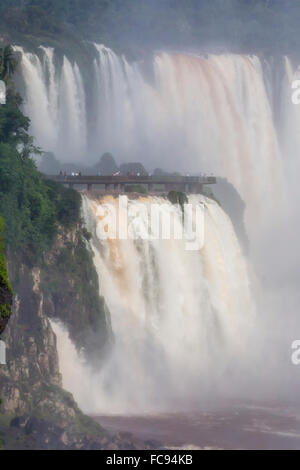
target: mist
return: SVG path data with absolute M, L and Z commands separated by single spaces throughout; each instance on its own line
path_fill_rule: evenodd
M 117 0 L 92 0 L 87 3 L 83 0 L 67 0 L 63 2 L 55 0 L 2 0 L 0 10 L 0 23 L 3 28 L 25 36 L 34 33 L 43 39 L 53 35 L 66 39 L 66 46 L 71 35 L 104 44 L 117 50 L 135 55 L 155 49 L 170 49 L 185 50 L 193 48 L 212 52 L 227 51 L 239 53 L 298 54 L 299 48 L 298 26 L 300 11 L 298 3 L 292 0 L 215 0 L 211 1 L 201 0 Z
M 297 307 L 299 303 L 298 284 L 299 278 L 298 235 L 300 226 L 297 207 L 298 189 L 297 177 L 299 164 L 295 155 L 295 142 L 298 138 L 297 127 L 298 111 L 291 101 L 291 83 L 296 67 L 283 59 L 275 63 L 253 56 L 230 54 L 216 54 L 157 52 L 144 60 L 130 61 L 101 44 L 89 45 L 94 55 L 89 64 L 90 73 L 77 62 L 64 57 L 59 63 L 52 48 L 43 48 L 38 55 L 16 48 L 21 55 L 21 78 L 26 91 L 24 107 L 31 119 L 31 127 L 38 144 L 65 163 L 94 164 L 105 151 L 111 152 L 118 162 L 139 161 L 150 171 L 159 166 L 170 171 L 178 171 L 184 174 L 212 174 L 226 179 L 238 193 L 227 202 L 232 220 L 236 217 L 243 226 L 249 243 L 247 252 L 241 252 L 241 259 L 246 262 L 255 316 L 245 304 L 239 311 L 240 318 L 251 322 L 251 326 L 235 333 L 243 339 L 246 349 L 232 353 L 230 342 L 220 353 L 223 362 L 221 370 L 211 364 L 208 351 L 202 378 L 186 380 L 188 386 L 170 400 L 171 383 L 153 370 L 154 393 L 142 400 L 147 381 L 146 377 L 138 384 L 134 381 L 131 389 L 124 376 L 107 385 L 109 400 L 105 398 L 105 381 L 88 365 L 82 369 L 84 378 L 88 369 L 88 379 L 80 381 L 94 392 L 90 412 L 108 410 L 111 390 L 121 390 L 131 398 L 128 403 L 117 395 L 110 410 L 130 412 L 140 399 L 139 410 L 151 411 L 153 402 L 162 410 L 170 405 L 182 407 L 184 401 L 194 403 L 195 395 L 187 399 L 188 390 L 199 387 L 202 402 L 213 396 L 212 390 L 217 390 L 218 401 L 230 398 L 265 400 L 296 400 L 299 381 L 296 367 L 291 364 L 291 344 L 297 337 Z M 134 367 L 135 362 L 119 351 L 112 359 L 113 364 L 106 374 L 114 377 L 124 358 Z M 69 387 L 84 408 L 86 400 L 79 397 L 81 389 L 77 390 L 77 372 Z M 103 261 L 99 270 L 100 285 L 114 286 L 114 280 L 107 281 Z M 244 213 L 235 213 L 234 207 L 238 196 L 244 205 Z M 118 344 L 128 333 L 113 326 Z M 128 322 L 141 300 L 133 299 L 133 307 L 126 312 Z M 232 313 L 229 309 L 223 328 L 232 328 Z M 204 322 L 202 326 L 209 337 L 213 337 L 214 328 Z M 219 194 L 221 207 L 227 192 L 220 192 L 217 184 L 215 192 Z M 103 293 L 109 305 L 113 294 L 109 289 Z M 218 347 L 212 339 L 210 349 L 213 358 Z M 157 359 L 155 340 L 149 353 Z M 115 323 L 114 316 L 120 307 L 112 305 L 110 310 Z M 156 385 L 161 393 L 161 400 L 157 400 Z M 191 280 L 194 275 L 187 271 L 184 276 Z M 177 357 L 172 365 L 180 370 Z M 102 256 L 99 247 L 94 260 Z M 139 366 L 143 374 L 146 370 L 140 362 Z M 219 230 L 222 237 L 224 227 L 220 226 Z M 181 351 L 186 363 L 190 361 Z M 274 76 L 282 78 L 275 83 Z M 210 262 L 215 262 L 212 252 Z M 194 356 L 201 356 L 201 350 Z M 194 314 L 197 309 L 195 299 Z

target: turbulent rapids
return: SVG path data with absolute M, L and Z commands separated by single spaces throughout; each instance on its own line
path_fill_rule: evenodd
M 84 64 L 59 56 L 51 48 L 41 48 L 37 54 L 26 52 L 21 47 L 14 47 L 21 55 L 21 83 L 26 97 L 24 105 L 31 120 L 32 132 L 41 148 L 53 152 L 63 162 L 95 162 L 107 150 L 119 161 L 140 161 L 150 170 L 164 165 L 168 170 L 195 173 L 207 172 L 225 177 L 233 184 L 246 204 L 245 218 L 247 233 L 252 244 L 256 236 L 262 243 L 261 253 L 267 252 L 272 224 L 280 210 L 285 192 L 285 178 L 299 173 L 296 158 L 291 158 L 294 139 L 298 140 L 296 107 L 291 112 L 290 85 L 293 78 L 293 65 L 285 58 L 276 67 L 255 57 L 232 55 L 215 55 L 199 56 L 194 54 L 156 53 L 151 59 L 131 63 L 102 45 L 91 45 L 93 51 Z M 247 347 L 256 312 L 252 294 L 252 276 L 229 217 L 216 202 L 203 196 L 190 196 L 190 203 L 205 205 L 204 246 L 196 252 L 186 251 L 181 240 L 100 240 L 96 237 L 96 225 L 104 223 L 97 213 L 97 208 L 108 202 L 118 207 L 117 198 L 98 199 L 87 193 L 83 198 L 84 219 L 88 229 L 93 235 L 91 243 L 100 284 L 100 290 L 109 308 L 114 345 L 101 367 L 87 364 L 72 344 L 63 325 L 53 324 L 58 337 L 61 367 L 66 388 L 72 391 L 82 408 L 90 412 L 134 412 L 177 409 L 211 394 L 222 384 L 222 392 L 245 382 L 234 378 L 245 371 L 248 354 Z M 142 199 L 147 208 L 154 203 L 161 205 L 162 211 L 166 211 L 166 199 L 148 196 Z M 176 223 L 182 224 L 182 214 L 178 208 Z M 130 199 L 130 207 L 138 204 L 138 199 Z
M 72 391 L 81 406 L 91 412 L 141 412 L 157 410 L 171 410 L 175 407 L 186 407 L 190 403 L 197 403 L 200 397 L 214 391 L 220 377 L 225 384 L 230 360 L 235 356 L 234 367 L 238 367 L 239 360 L 247 350 L 247 337 L 253 325 L 255 311 L 251 296 L 248 269 L 230 220 L 217 203 L 201 196 L 189 197 L 192 204 L 204 203 L 205 211 L 204 223 L 205 239 L 203 249 L 196 251 L 186 251 L 182 240 L 143 240 L 139 238 L 140 229 L 136 226 L 136 239 L 99 241 L 96 235 L 97 224 L 105 224 L 104 218 L 97 216 L 97 207 L 108 202 L 119 210 L 118 200 L 108 196 L 101 200 L 84 196 L 84 215 L 88 228 L 93 235 L 92 246 L 95 256 L 94 261 L 100 278 L 101 292 L 107 301 L 110 312 L 114 337 L 114 347 L 103 368 L 96 372 L 80 361 L 67 338 L 67 333 L 59 326 L 55 326 L 58 336 L 62 370 L 66 388 Z M 159 204 L 162 211 L 168 211 L 171 205 L 165 199 L 148 197 L 140 200 L 130 200 L 128 204 L 135 208 L 142 201 L 150 211 L 151 203 Z M 175 218 L 177 223 L 182 224 L 181 208 L 177 208 Z M 141 224 L 146 225 L 147 214 Z

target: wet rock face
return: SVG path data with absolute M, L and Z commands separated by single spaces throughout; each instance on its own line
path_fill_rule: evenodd
M 0 368 L 0 387 L 4 411 L 11 413 L 23 413 L 30 410 L 39 401 L 44 386 L 53 387 L 61 386 L 62 379 L 59 370 L 58 358 L 56 346 L 56 338 L 49 321 L 43 312 L 43 294 L 38 288 L 39 270 L 30 271 L 23 266 L 20 279 L 16 286 L 16 295 L 13 309 L 14 313 L 3 336 L 7 349 L 7 365 Z
M 6 327 L 12 312 L 11 308 L 13 301 L 13 293 L 8 277 L 6 262 L 6 259 L 4 253 L 4 247 L 2 239 L 2 233 L 4 225 L 3 220 L 0 216 L 0 336 L 4 331 Z
M 0 320 L 0 336 L 3 333 L 6 327 L 8 322 L 8 318 L 5 318 L 1 317 Z
M 79 351 L 83 351 L 90 363 L 94 361 L 99 365 L 99 360 L 103 360 L 107 351 L 111 347 L 112 336 L 109 318 L 109 313 L 104 298 L 99 295 L 99 281 L 91 253 L 87 248 L 86 241 L 79 227 L 60 234 L 57 238 L 50 253 L 45 257 L 45 263 L 41 272 L 41 286 L 44 292 L 43 309 L 47 317 L 59 320 L 67 327 L 71 339 Z
M 6 327 L 11 314 L 11 308 L 13 300 L 13 295 L 5 279 L 3 279 L 1 275 L 1 270 L 0 272 L 0 336 L 4 331 Z
M 2 401 L 0 409 L 0 440 L 5 448 L 53 448 L 83 448 L 91 446 L 91 442 L 97 442 L 97 448 L 101 448 L 101 440 L 106 434 L 102 427 L 92 419 L 84 415 L 78 407 L 71 394 L 63 390 L 55 335 L 48 317 L 48 312 L 45 289 L 45 284 L 42 280 L 43 267 L 29 268 L 26 264 L 10 260 L 9 269 L 15 294 L 13 309 L 13 313 L 2 337 L 6 344 L 6 356 L 7 364 L 0 366 L 0 393 Z M 72 274 L 68 271 L 68 277 L 72 283 Z M 66 240 L 61 240 L 62 248 Z M 82 299 L 77 299 L 79 304 Z M 8 426 L 11 421 L 13 426 Z M 73 240 L 68 239 L 69 244 Z
M 56 338 L 44 309 L 44 295 L 40 285 L 40 268 L 30 269 L 25 266 L 20 266 L 20 275 L 15 283 L 15 292 L 14 313 L 7 327 L 3 337 L 7 347 L 7 366 L 0 366 L 0 387 L 2 402 L 0 413 L 0 418 L 6 417 L 8 423 L 12 424 L 0 429 L 0 438 L 5 448 L 28 448 L 57 449 L 88 445 L 93 434 L 98 438 L 98 445 L 105 433 L 101 426 L 90 418 L 84 415 L 79 409 L 71 394 L 63 390 L 56 344 Z
M 82 238 L 81 228 L 79 225 L 68 231 L 61 230 L 51 250 L 47 253 L 41 267 L 29 268 L 26 264 L 14 259 L 9 259 L 9 270 L 15 294 L 13 315 L 3 336 L 6 346 L 7 366 L 0 367 L 0 391 L 3 402 L 1 412 L 16 414 L 30 413 L 34 410 L 42 415 L 54 417 L 60 425 L 68 425 L 78 418 L 79 409 L 71 396 L 63 391 L 55 336 L 48 317 L 58 318 L 69 327 L 71 336 L 78 348 L 90 345 L 91 332 L 103 331 L 103 344 L 107 334 L 104 309 L 99 299 L 99 287 L 97 275 L 91 270 L 92 260 Z M 82 271 L 86 272 L 86 287 L 82 278 Z M 90 313 L 93 321 L 89 323 Z M 50 302 L 52 295 L 55 301 Z M 91 307 L 91 297 L 94 301 Z
M 99 304 L 99 287 L 97 275 L 90 270 L 92 259 L 87 255 L 79 234 L 75 231 L 59 238 L 41 267 L 29 268 L 26 264 L 10 261 L 9 269 L 15 295 L 13 309 L 13 313 L 2 337 L 6 344 L 6 354 L 7 364 L 0 367 L 0 392 L 2 403 L 0 410 L 0 440 L 5 449 L 136 449 L 151 448 L 151 444 L 140 441 L 129 433 L 112 435 L 103 429 L 100 424 L 81 412 L 71 394 L 63 390 L 55 335 L 52 329 L 49 317 L 60 318 L 70 329 L 70 334 L 77 347 L 90 344 L 94 350 L 93 337 L 90 332 L 93 328 L 98 343 L 103 329 L 103 344 L 107 341 L 109 327 L 105 324 L 106 314 L 103 305 Z M 80 267 L 77 277 L 72 275 L 76 266 Z M 83 286 L 84 295 L 78 287 L 80 282 Z M 94 303 L 88 302 L 94 294 Z M 93 312 L 92 319 L 88 314 Z
M 0 426 L 0 439 L 4 449 L 134 449 L 153 448 L 154 444 L 142 442 L 128 433 L 111 435 L 102 428 L 97 422 L 85 415 L 80 411 L 71 394 L 63 390 L 56 344 L 56 338 L 47 315 L 45 305 L 45 295 L 41 286 L 41 269 L 30 269 L 22 265 L 19 269 L 19 275 L 14 285 L 16 294 L 13 308 L 14 312 L 3 336 L 7 347 L 7 366 L 0 366 L 0 385 L 1 397 L 3 402 L 0 411 L 0 420 L 5 417 L 7 424 Z
M 62 387 L 62 378 L 60 373 L 55 334 L 52 329 L 49 318 L 59 319 L 67 326 L 72 340 L 78 349 L 84 348 L 87 355 L 95 355 L 98 362 L 109 340 L 109 327 L 106 320 L 108 316 L 104 300 L 99 295 L 99 283 L 92 259 L 82 235 L 81 225 L 77 225 L 74 229 L 60 231 L 50 251 L 46 253 L 40 267 L 30 268 L 18 259 L 9 259 L 9 270 L 15 294 L 13 310 L 14 313 L 2 337 L 6 344 L 7 366 L 0 367 L 0 393 L 3 400 L 2 411 L 17 413 L 29 412 L 38 406 L 41 411 L 59 409 L 59 414 L 71 415 L 69 409 L 61 410 L 61 406 L 50 404 L 56 400 L 58 404 L 57 387 Z
M 21 440 L 20 448 L 24 448 L 24 446 L 35 449 L 52 449 L 54 448 L 60 450 L 70 448 L 71 445 L 75 446 L 76 445 L 76 439 L 71 439 L 61 427 L 41 419 L 26 414 L 12 419 L 8 433 L 9 437 L 14 437 L 13 441 Z M 78 438 L 77 441 L 81 441 Z M 18 437 L 18 439 L 14 438 Z
M 115 435 L 106 434 L 101 436 L 99 435 L 88 436 L 72 434 L 62 427 L 44 420 L 26 414 L 15 418 L 11 422 L 6 435 L 7 440 L 14 443 L 11 448 L 9 445 L 5 448 L 22 449 L 26 448 L 46 450 L 51 449 L 64 450 L 68 449 L 75 450 L 95 450 L 99 449 L 104 450 L 132 450 L 160 448 L 159 443 L 151 442 L 144 442 L 137 439 L 130 433 L 119 433 Z

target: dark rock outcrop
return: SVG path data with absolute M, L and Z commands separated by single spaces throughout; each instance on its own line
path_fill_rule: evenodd
M 10 317 L 11 313 L 11 308 L 13 297 L 12 291 L 8 288 L 7 283 L 0 278 L 0 306 L 3 310 L 4 311 L 0 313 L 0 335 L 3 333 L 6 327 Z
M 225 178 L 217 178 L 217 184 L 213 186 L 213 189 L 205 188 L 205 193 L 207 196 L 217 200 L 217 202 L 221 201 L 221 205 L 224 211 L 227 213 L 231 220 L 235 229 L 235 231 L 245 252 L 247 252 L 249 247 L 249 243 L 244 222 L 245 203 L 242 199 L 239 193 L 233 185 Z
M 67 327 L 71 338 L 78 350 L 83 351 L 90 360 L 95 358 L 99 364 L 99 360 L 104 358 L 106 349 L 110 347 L 111 341 L 110 315 L 104 299 L 99 294 L 99 280 L 93 262 L 92 255 L 86 243 L 86 233 L 82 232 L 80 225 L 68 231 L 61 231 L 57 237 L 52 249 L 45 257 L 45 261 L 41 271 L 41 289 L 43 293 L 43 310 L 47 317 L 60 320 Z
M 104 432 L 102 435 L 96 434 L 88 436 L 71 434 L 63 428 L 55 424 L 48 421 L 25 414 L 11 420 L 10 424 L 7 428 L 5 434 L 5 439 L 6 449 L 11 449 L 16 450 L 20 449 L 49 450 L 115 450 L 135 450 L 160 448 L 161 446 L 158 442 L 150 441 L 145 442 L 137 439 L 130 433 L 125 432 L 112 435 Z
M 83 251 L 88 249 L 81 244 L 81 228 L 77 227 L 66 234 L 58 236 L 53 248 L 38 267 L 30 267 L 16 259 L 10 259 L 8 265 L 15 294 L 13 314 L 3 336 L 7 349 L 7 365 L 0 367 L 0 387 L 2 403 L 0 410 L 0 418 L 1 440 L 4 448 L 14 448 L 20 444 L 22 448 L 28 448 L 29 444 L 36 448 L 78 448 L 90 447 L 90 442 L 96 442 L 99 449 L 101 445 L 101 439 L 107 434 L 99 424 L 81 412 L 71 394 L 63 390 L 55 336 L 48 317 L 49 309 L 49 294 L 45 282 L 51 283 L 53 294 L 62 295 L 62 290 L 67 289 L 65 293 L 65 304 L 63 300 L 55 304 L 54 315 L 62 320 L 65 314 L 65 323 L 71 322 L 71 316 L 66 314 L 69 299 L 68 293 L 72 286 L 78 312 L 74 312 L 74 321 L 81 332 L 76 339 L 78 347 L 88 341 L 90 329 L 105 328 L 105 319 L 102 315 L 101 304 L 95 304 L 93 312 L 96 318 L 92 320 L 88 316 L 84 317 L 85 298 L 81 297 L 81 290 L 77 290 L 77 277 L 68 264 L 62 275 L 66 278 L 64 283 L 60 284 L 59 270 L 63 268 L 56 264 L 58 255 L 72 239 L 74 251 L 78 243 Z M 98 276 L 94 282 L 82 277 L 81 284 L 88 282 L 98 298 Z M 55 285 L 50 266 L 54 262 L 59 283 L 59 288 Z M 20 416 L 29 415 L 28 421 L 18 420 Z M 79 326 L 79 317 L 80 311 L 84 318 Z M 14 419 L 12 428 L 7 424 Z M 103 333 L 103 343 L 107 334 Z M 4 421 L 7 426 L 1 426 Z M 90 265 L 85 267 L 89 271 Z M 24 438 L 20 439 L 20 432 Z M 89 262 L 89 257 L 84 261 Z
M 0 335 L 3 333 L 6 327 L 12 311 L 11 310 L 13 299 L 13 293 L 8 277 L 7 269 L 6 264 L 6 260 L 4 254 L 4 249 L 1 237 L 3 226 L 3 221 L 0 217 Z

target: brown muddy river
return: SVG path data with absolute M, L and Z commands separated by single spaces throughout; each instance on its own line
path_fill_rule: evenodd
M 143 440 L 152 440 L 160 442 L 164 448 L 207 449 L 300 449 L 300 408 L 283 407 L 251 406 L 240 405 L 212 411 L 199 411 L 184 413 L 172 413 L 156 415 L 128 416 L 94 416 L 108 431 L 114 434 L 118 432 L 129 432 Z

